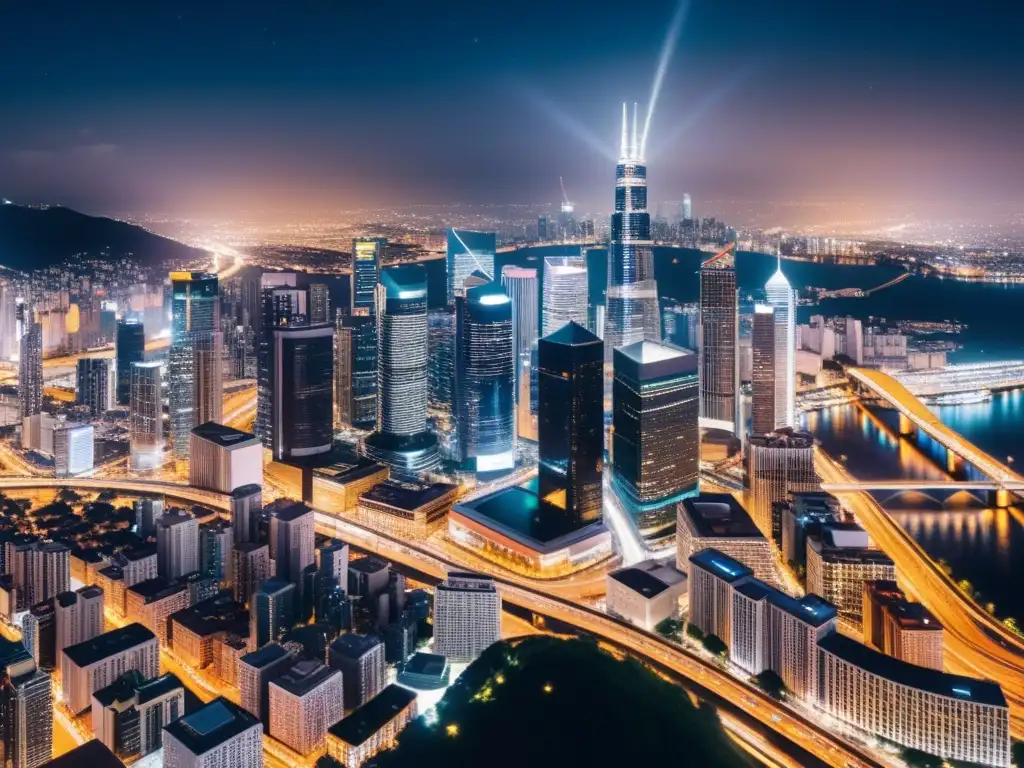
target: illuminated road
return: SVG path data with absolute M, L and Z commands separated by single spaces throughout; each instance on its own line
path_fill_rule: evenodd
M 914 539 L 870 496 L 864 492 L 834 491 L 844 505 L 853 512 L 876 546 L 880 547 L 895 563 L 900 584 L 912 596 L 926 605 L 945 627 L 944 642 L 945 667 L 951 672 L 994 680 L 1000 684 L 1010 705 L 1012 735 L 1018 739 L 1024 738 L 1024 639 L 1013 633 L 964 594 L 950 577 L 934 562 Z M 817 470 L 824 482 L 822 487 L 837 487 L 851 484 L 852 479 L 847 471 L 819 449 L 815 453 Z
M 892 765 L 896 763 L 881 762 L 862 748 L 824 728 L 812 719 L 771 699 L 755 687 L 691 652 L 643 630 L 567 599 L 543 592 L 551 585 L 508 576 L 495 576 L 503 598 L 513 604 L 561 621 L 614 643 L 624 649 L 662 664 L 677 674 L 721 697 L 742 712 L 829 765 L 839 768 Z M 444 579 L 450 569 L 465 569 L 465 565 L 411 543 L 402 541 L 333 516 L 318 512 L 315 520 L 319 529 L 394 562 L 402 563 L 439 579 Z M 228 496 L 169 483 L 125 480 L 75 481 L 74 487 L 108 487 L 116 490 L 162 492 L 176 498 L 191 500 L 221 509 L 228 508 Z M 51 478 L 26 478 L 22 479 L 0 478 L 0 489 L 22 487 L 59 487 L 67 484 Z M 196 682 L 196 677 L 184 671 L 187 679 Z

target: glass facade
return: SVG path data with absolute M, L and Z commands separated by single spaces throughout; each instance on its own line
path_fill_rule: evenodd
M 735 432 L 738 412 L 738 378 L 737 355 L 738 333 L 738 311 L 734 245 L 730 246 L 703 264 L 700 273 L 701 374 L 700 415 L 703 426 Z
M 451 419 L 453 397 L 455 338 L 455 313 L 452 307 L 429 311 L 428 320 L 428 344 L 429 354 L 428 387 L 428 404 L 432 417 L 446 421 Z
M 496 247 L 496 233 L 449 229 L 447 233 L 447 281 L 448 303 L 453 303 L 456 295 L 463 293 L 464 280 L 475 271 L 481 271 L 490 279 L 494 277 L 494 267 Z
M 288 459 L 330 452 L 333 436 L 334 327 L 330 325 L 298 326 L 274 329 L 274 359 L 275 363 L 273 408 L 272 449 L 275 460 Z
M 587 327 L 589 310 L 588 295 L 588 280 L 586 260 L 584 256 L 576 257 L 554 256 L 544 258 L 543 305 L 543 335 L 547 336 L 553 334 L 569 322 L 574 322 Z
M 304 325 L 308 322 L 306 292 L 295 287 L 296 277 L 293 273 L 271 273 L 261 278 L 261 317 L 257 356 L 257 415 L 255 423 L 255 432 L 265 447 L 271 448 L 273 443 L 274 347 L 274 329 L 296 325 Z
M 220 330 L 220 304 L 218 296 L 218 279 L 216 275 L 192 272 L 171 272 L 172 323 L 169 359 L 169 394 L 172 453 L 178 458 L 187 458 L 189 434 L 194 427 L 209 421 L 220 422 L 222 417 L 222 334 Z
M 377 411 L 377 353 L 376 318 L 369 316 L 354 316 L 344 315 L 339 312 L 337 319 L 335 365 L 335 402 L 338 426 L 369 430 L 375 428 Z
M 753 318 L 752 337 L 752 409 L 751 432 L 755 434 L 764 434 L 775 430 L 775 376 L 775 323 L 774 312 L 770 306 L 756 305 Z
M 488 472 L 512 469 L 515 461 L 514 396 L 514 359 L 512 301 L 497 282 L 491 281 L 469 288 L 456 302 L 455 414 L 459 459 L 466 468 L 479 472 Z
M 515 356 L 515 370 L 516 434 L 523 439 L 537 440 L 536 420 L 532 418 L 530 410 L 530 381 L 529 368 L 531 347 L 537 341 L 539 312 L 537 270 L 512 266 L 506 266 L 502 272 L 502 286 L 512 301 L 513 325 L 513 345 Z
M 795 294 L 782 272 L 780 260 L 779 268 L 766 285 L 765 290 L 767 302 L 774 309 L 775 333 L 775 375 L 774 379 L 775 405 L 775 428 L 795 427 L 796 338 L 795 333 Z
M 141 323 L 129 320 L 118 321 L 116 336 L 116 401 L 118 405 L 129 405 L 131 388 L 131 367 L 132 363 L 144 361 L 145 342 L 144 327 Z
M 581 526 L 600 520 L 602 515 L 602 482 L 604 439 L 603 389 L 604 385 L 604 346 L 601 340 L 578 323 L 570 323 L 538 342 L 538 434 L 539 464 L 538 485 L 540 497 L 553 507 L 563 510 L 567 518 Z
M 352 247 L 353 271 L 351 297 L 351 315 L 375 315 L 375 292 L 378 284 L 380 267 L 387 240 L 383 238 L 355 238 Z

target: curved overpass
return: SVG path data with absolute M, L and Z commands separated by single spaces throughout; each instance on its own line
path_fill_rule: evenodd
M 859 746 L 839 737 L 799 711 L 785 707 L 746 681 L 734 677 L 698 655 L 623 621 L 517 581 L 512 576 L 495 576 L 503 598 L 514 604 L 565 622 L 593 635 L 604 638 L 633 653 L 659 662 L 696 685 L 707 689 L 727 700 L 741 712 L 827 764 L 839 768 L 880 768 L 884 765 Z M 463 570 L 465 566 L 433 551 L 428 545 L 409 543 L 332 515 L 316 511 L 316 524 L 321 530 L 344 538 L 353 544 L 441 579 L 446 578 L 449 570 Z M 1 478 L 0 489 L 77 487 L 98 490 L 159 493 L 224 509 L 229 506 L 227 495 L 162 481 L 31 478 Z

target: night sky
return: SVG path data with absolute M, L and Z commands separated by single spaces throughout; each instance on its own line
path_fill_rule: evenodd
M 244 209 L 315 212 L 388 204 L 555 202 L 560 174 L 574 199 L 607 208 L 621 100 L 647 102 L 661 47 L 678 5 L 670 0 L 555 2 L 537 0 L 454 2 L 308 2 L 38 2 L 3 2 L 0 29 L 0 195 L 27 202 L 61 202 L 93 211 L 233 212 Z M 832 201 L 872 205 L 973 206 L 1019 202 L 1024 196 L 1024 48 L 1018 40 L 1020 18 L 1010 2 L 949 3 L 908 0 L 691 0 L 647 141 L 653 203 L 691 193 L 695 200 Z

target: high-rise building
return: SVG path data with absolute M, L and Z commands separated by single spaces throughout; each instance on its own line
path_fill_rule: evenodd
M 315 660 L 302 660 L 269 683 L 269 732 L 272 737 L 280 741 L 302 756 L 324 750 L 327 730 L 344 716 L 343 675 Z
M 259 539 L 260 522 L 263 508 L 262 501 L 262 487 L 258 485 L 246 485 L 236 488 L 231 494 L 231 520 L 236 544 L 251 543 L 257 543 Z
M 156 534 L 156 520 L 164 514 L 164 499 L 159 497 L 146 497 L 134 500 L 133 507 L 135 514 L 135 532 L 143 541 Z
M 684 194 L 682 204 L 682 218 L 685 220 L 692 220 L 693 218 L 692 202 L 690 194 Z
M 281 499 L 267 506 L 270 520 L 269 533 L 270 555 L 275 564 L 276 574 L 296 585 L 298 592 L 303 594 L 303 580 L 302 575 L 306 568 L 314 563 L 314 514 L 312 509 L 303 503 Z
M 492 644 L 500 639 L 501 598 L 491 577 L 472 573 L 451 571 L 445 582 L 437 586 L 435 594 L 434 613 L 434 650 L 454 662 L 471 662 Z
M 48 600 L 70 589 L 70 548 L 64 544 L 56 542 L 44 542 L 28 536 L 21 540 L 6 543 L 4 570 L 11 575 L 17 598 L 17 611 L 23 611 L 38 603 Z
M 250 645 L 258 650 L 268 643 L 280 640 L 295 622 L 297 600 L 295 585 L 280 577 L 275 577 L 262 582 L 250 597 Z
M 377 430 L 362 443 L 365 456 L 398 472 L 414 474 L 433 468 L 439 463 L 436 436 L 427 429 L 427 376 L 428 372 L 427 317 L 427 285 L 425 268 L 419 265 L 394 267 L 382 270 L 380 280 L 383 306 L 378 306 L 378 407 Z
M 768 304 L 772 307 L 775 327 L 775 428 L 796 427 L 795 404 L 796 372 L 795 293 L 781 271 L 781 257 L 778 268 L 765 286 L 765 291 Z
M 868 533 L 852 522 L 823 525 L 820 536 L 807 539 L 807 590 L 822 596 L 838 607 L 841 616 L 858 628 L 862 621 L 864 582 L 877 580 L 896 581 L 896 569 L 894 563 L 882 550 L 870 548 Z
M 64 649 L 60 654 L 61 687 L 63 700 L 73 714 L 81 713 L 90 706 L 92 694 L 126 670 L 135 669 L 146 679 L 156 677 L 159 673 L 159 642 L 155 634 L 140 623 L 132 623 L 123 627 L 109 631 L 82 643 Z
M 941 671 L 943 667 L 943 626 L 923 604 L 909 601 L 894 581 L 873 580 L 864 582 L 862 618 L 863 641 L 884 653 L 909 663 Z
M 702 264 L 700 272 L 701 380 L 700 418 L 702 426 L 736 432 L 739 405 L 738 400 L 739 388 L 738 365 L 738 301 L 735 262 L 735 243 Z
M 764 535 L 759 531 L 745 510 L 732 495 L 721 493 L 703 493 L 696 497 L 684 499 L 677 507 L 676 566 L 681 571 L 688 572 L 691 557 L 699 551 L 711 548 L 732 558 L 751 570 L 756 578 L 771 583 L 778 582 L 771 545 Z
M 569 322 L 575 322 L 584 326 L 588 326 L 588 275 L 585 256 L 548 256 L 543 259 L 543 336 L 549 336 Z
M 145 333 L 143 323 L 131 320 L 120 320 L 117 325 L 116 348 L 116 403 L 125 406 L 130 405 L 132 364 L 144 362 L 145 350 Z
M 529 367 L 531 346 L 537 341 L 539 316 L 537 270 L 514 266 L 505 266 L 502 271 L 502 286 L 512 302 L 513 324 L 513 346 L 515 357 L 515 395 L 516 409 L 515 418 L 516 434 L 522 439 L 537 440 L 536 420 L 530 412 L 530 384 Z
M 650 218 L 647 208 L 647 168 L 643 157 L 644 149 L 637 137 L 637 117 L 635 104 L 631 139 L 627 134 L 626 104 L 623 105 L 620 159 L 616 167 L 615 211 L 612 215 L 609 252 L 604 335 L 606 362 L 611 363 L 614 349 L 642 341 L 661 339 L 657 287 L 654 273 Z
M 493 280 L 495 272 L 496 233 L 452 229 L 447 230 L 447 282 L 448 304 L 454 303 L 455 296 L 463 292 L 465 280 L 475 271 L 480 271 Z
M 385 649 L 383 641 L 375 635 L 362 635 L 354 633 L 346 633 L 332 642 L 329 648 L 329 660 L 331 668 L 341 671 L 344 687 L 344 702 L 347 707 L 358 707 L 373 699 L 387 684 Z
M 87 406 L 93 415 L 99 415 L 114 407 L 116 383 L 113 361 L 100 358 L 81 358 L 77 361 L 76 372 L 76 404 Z
M 489 473 L 511 470 L 515 465 L 514 388 L 515 355 L 513 344 L 512 302 L 499 283 L 489 280 L 479 272 L 472 275 L 485 281 L 471 287 L 467 284 L 463 294 L 456 298 L 455 416 L 459 458 L 465 468 L 478 473 Z
M 41 324 L 32 321 L 31 313 L 23 303 L 19 308 L 27 315 L 22 325 L 24 331 L 20 338 L 19 377 L 19 392 L 21 400 L 21 417 L 31 416 L 42 411 L 43 388 L 44 384 L 42 366 L 43 349 Z
M 40 668 L 46 671 L 51 671 L 56 668 L 58 651 L 56 647 L 57 641 L 55 600 L 51 599 L 32 606 L 22 619 L 22 644 Z
M 233 578 L 233 555 L 234 538 L 231 523 L 220 518 L 200 526 L 199 534 L 200 560 L 200 570 L 203 575 L 212 578 L 224 588 L 230 588 Z
M 271 397 L 270 446 L 275 460 L 288 460 L 329 452 L 333 441 L 334 353 L 334 327 L 329 324 L 316 325 L 297 325 L 273 328 L 272 355 L 274 365 Z
M 94 463 L 94 427 L 90 424 L 73 424 L 66 422 L 59 422 L 53 431 L 53 452 L 55 477 L 60 478 L 71 477 L 92 470 Z
M 310 325 L 321 325 L 330 323 L 334 320 L 331 315 L 330 296 L 328 285 L 323 283 L 311 283 L 308 289 L 309 321 Z
M 164 749 L 163 764 L 168 768 L 221 768 L 225 766 L 245 766 L 249 768 L 263 768 L 263 726 L 252 714 L 224 698 L 217 698 L 196 711 L 169 724 L 164 729 Z
M 164 445 L 162 393 L 162 375 L 161 364 L 156 362 L 136 362 L 131 364 L 130 379 L 129 435 L 130 447 L 130 466 L 136 470 L 149 470 L 158 468 L 161 464 Z
M 274 337 L 275 328 L 308 324 L 307 291 L 296 288 L 297 276 L 293 273 L 264 273 L 260 279 L 260 327 L 257 343 L 257 415 L 254 427 L 255 433 L 267 448 L 272 447 L 273 401 L 275 388 Z
M 338 426 L 367 430 L 375 428 L 377 413 L 377 324 L 375 315 L 359 316 L 342 315 L 339 310 L 335 334 L 335 406 Z
M 772 306 L 757 304 L 755 308 L 752 331 L 752 350 L 751 397 L 752 407 L 751 430 L 752 434 L 764 434 L 772 431 L 776 428 L 775 407 L 775 381 L 776 377 L 775 358 L 775 320 Z
M 190 434 L 189 485 L 222 493 L 231 493 L 237 488 L 249 485 L 263 485 L 262 445 L 254 434 L 217 423 L 210 422 L 194 427 Z
M 429 356 L 428 379 L 428 408 L 434 419 L 448 423 L 452 416 L 453 398 L 456 320 L 454 307 L 445 307 L 440 309 L 431 310 L 428 315 L 428 344 Z
M 217 275 L 193 272 L 172 272 L 170 277 L 172 292 L 172 323 L 169 359 L 169 388 L 171 448 L 176 458 L 187 459 L 190 430 L 198 425 L 210 421 L 220 422 L 222 418 L 222 333 L 220 329 L 220 305 Z
M 623 504 L 636 517 L 640 528 L 649 536 L 660 535 L 675 522 L 675 502 L 697 492 L 699 471 L 699 393 L 697 356 L 690 351 L 667 344 L 644 340 L 616 350 L 614 355 L 612 462 L 612 478 Z
M 159 576 L 165 579 L 176 579 L 199 570 L 198 525 L 197 518 L 184 511 L 175 509 L 165 512 L 157 521 L 157 555 Z
M 0 638 L 0 722 L 0 755 L 4 765 L 13 768 L 38 768 L 49 763 L 53 755 L 53 700 L 51 675 L 40 670 L 21 644 L 4 638 Z
M 270 578 L 272 571 L 268 545 L 255 542 L 247 542 L 234 545 L 232 552 L 233 593 L 236 601 L 243 604 L 249 604 L 252 596 L 260 585 Z
M 272 680 L 292 667 L 295 660 L 293 653 L 276 643 L 271 643 L 258 650 L 244 655 L 237 660 L 237 680 L 240 693 L 240 700 L 242 707 L 265 723 L 269 724 L 269 685 Z
M 376 313 L 374 296 L 379 280 L 379 274 L 383 261 L 383 257 L 387 244 L 387 239 L 361 237 L 353 239 L 352 252 L 352 282 L 350 314 L 354 316 L 363 315 L 374 317 Z
M 750 487 L 750 510 L 752 518 L 765 536 L 773 537 L 772 505 L 776 502 L 785 501 L 793 492 L 816 491 L 821 487 L 814 466 L 814 445 L 812 436 L 808 433 L 784 429 L 766 434 L 749 436 L 747 443 L 748 480 Z
M 104 592 L 96 586 L 84 586 L 75 591 L 70 591 L 59 594 L 53 599 L 55 620 L 55 631 L 56 637 L 54 662 L 62 649 L 93 639 L 103 633 L 104 625 Z
M 179 719 L 185 712 L 184 686 L 175 675 L 169 673 L 147 681 L 138 671 L 130 670 L 120 675 L 110 684 L 94 692 L 92 699 L 92 728 L 96 738 L 117 755 L 126 759 L 147 755 L 161 748 L 164 726 Z
M 538 413 L 539 463 L 538 487 L 540 497 L 580 526 L 601 520 L 604 437 L 603 389 L 604 385 L 604 345 L 600 339 L 577 322 L 570 322 L 538 342 L 538 361 L 539 408 Z

